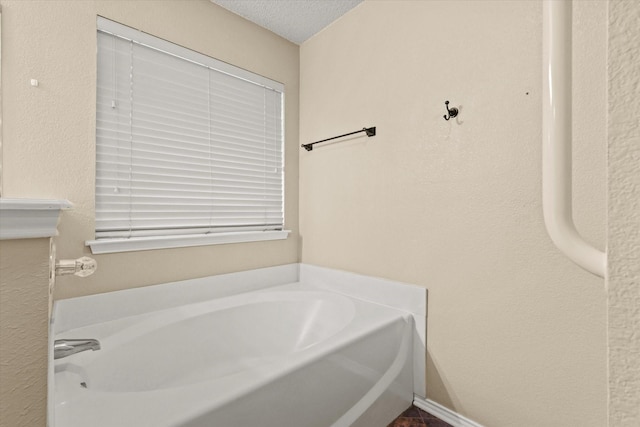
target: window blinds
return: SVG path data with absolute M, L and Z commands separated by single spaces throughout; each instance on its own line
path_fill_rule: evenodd
M 122 25 L 100 18 L 98 22 L 96 217 L 96 239 L 197 234 L 236 231 L 282 230 L 283 226 L 283 86 L 278 83 Z

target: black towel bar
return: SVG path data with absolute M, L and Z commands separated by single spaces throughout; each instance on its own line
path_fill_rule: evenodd
M 311 143 L 306 144 L 302 144 L 301 147 L 305 148 L 307 151 L 311 151 L 313 149 L 313 145 L 335 139 L 355 134 L 362 132 L 366 132 L 367 137 L 376 136 L 376 127 L 371 127 L 369 128 L 364 128 L 361 130 L 356 131 L 337 136 L 318 141 Z

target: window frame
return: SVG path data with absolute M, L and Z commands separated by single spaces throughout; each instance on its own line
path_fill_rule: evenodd
M 285 137 L 284 118 L 285 110 L 284 85 L 262 76 L 151 35 L 138 30 L 98 16 L 96 34 L 101 32 L 128 39 L 134 42 L 185 60 L 199 64 L 212 69 L 265 87 L 280 92 L 282 96 L 281 110 L 282 118 L 282 139 L 283 143 L 282 152 L 282 213 L 283 223 L 282 229 L 272 230 L 215 232 L 203 234 L 173 234 L 149 236 L 134 236 L 122 238 L 116 237 L 105 237 L 97 238 L 85 242 L 94 254 L 135 251 L 221 244 L 251 242 L 286 239 L 291 231 L 285 229 L 285 173 L 284 169 L 285 151 L 284 141 Z

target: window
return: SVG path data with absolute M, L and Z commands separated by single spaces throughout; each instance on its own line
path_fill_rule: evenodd
M 286 238 L 283 209 L 284 186 L 283 157 L 283 85 L 247 71 L 103 18 L 98 18 L 97 112 L 96 131 L 96 240 L 87 243 L 94 253 Z

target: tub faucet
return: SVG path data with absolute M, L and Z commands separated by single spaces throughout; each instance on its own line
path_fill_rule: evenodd
M 62 339 L 60 340 L 55 340 L 54 345 L 54 359 L 58 359 L 66 357 L 76 353 L 82 352 L 87 350 L 91 350 L 95 351 L 100 349 L 100 344 L 98 340 L 94 339 Z

